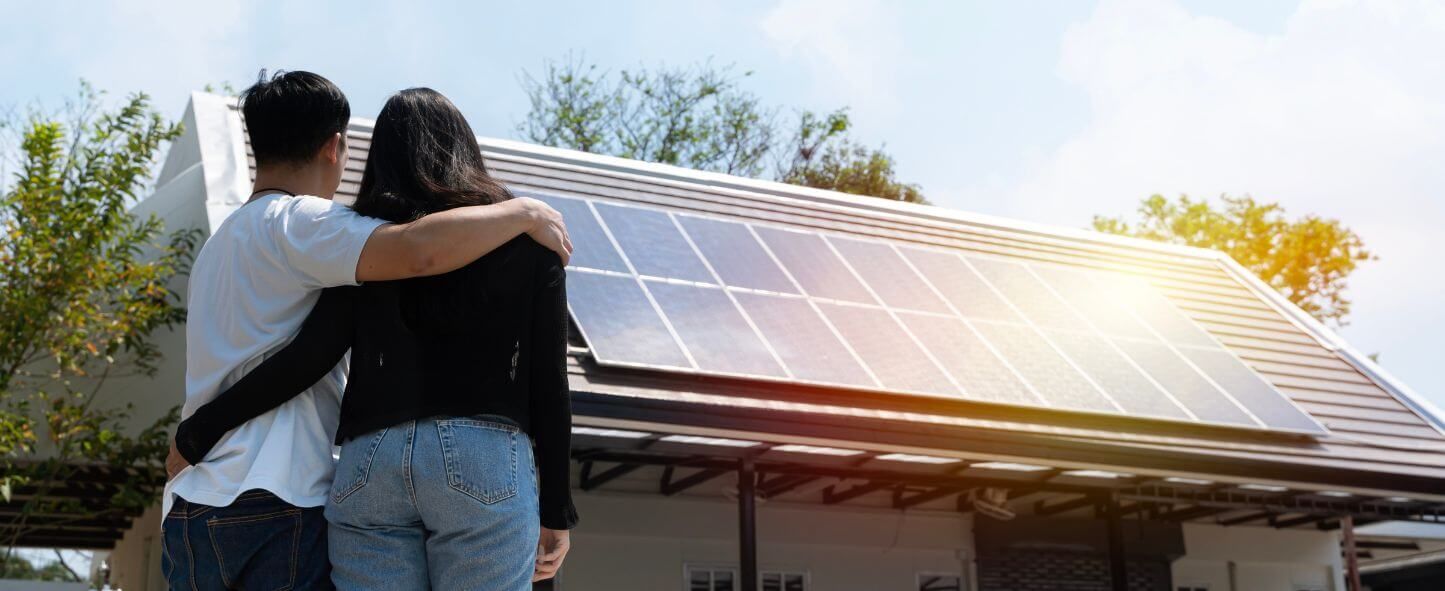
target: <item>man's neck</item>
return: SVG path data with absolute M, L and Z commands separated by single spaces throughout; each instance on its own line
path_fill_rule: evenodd
M 323 175 L 308 168 L 268 167 L 269 168 L 258 168 L 253 186 L 252 200 L 259 195 L 255 192 L 268 191 L 284 191 L 294 195 L 310 195 L 330 199 L 333 195 L 335 188 L 328 190 L 324 187 Z

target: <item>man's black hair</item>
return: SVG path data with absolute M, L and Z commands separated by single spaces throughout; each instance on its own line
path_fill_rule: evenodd
M 266 71 L 262 70 L 256 83 L 241 93 L 240 104 L 258 167 L 279 164 L 303 165 L 307 163 L 334 133 L 345 133 L 350 117 L 349 102 L 338 86 L 320 75 L 303 71 L 277 71 L 268 78 Z

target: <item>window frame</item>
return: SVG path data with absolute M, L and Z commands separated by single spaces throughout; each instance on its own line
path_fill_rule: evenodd
M 806 569 L 759 569 L 759 576 L 758 587 L 761 591 L 763 584 L 763 578 L 769 574 L 776 574 L 782 577 L 789 575 L 801 575 L 803 583 L 803 591 L 808 591 L 812 589 L 810 571 Z M 779 581 L 785 585 L 786 581 Z
M 691 591 L 692 575 L 694 570 L 708 571 L 710 575 L 709 582 L 710 588 L 715 580 L 713 575 L 718 572 L 727 572 L 732 575 L 733 585 L 732 591 L 740 591 L 739 582 L 740 578 L 739 567 L 730 564 L 703 562 L 692 563 L 684 561 L 682 572 L 682 590 Z

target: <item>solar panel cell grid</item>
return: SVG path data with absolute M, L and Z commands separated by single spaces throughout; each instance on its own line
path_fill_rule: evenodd
M 1163 338 L 1169 343 L 1214 347 L 1219 347 L 1218 343 L 1206 332 L 1181 312 L 1159 292 L 1144 281 L 1130 277 L 1120 277 L 1115 281 L 1116 293 L 1121 303 L 1132 311 Z
M 1313 424 L 1313 420 L 1301 410 L 1275 394 L 1273 387 L 1252 371 L 1228 351 L 1220 349 L 1198 349 L 1190 347 L 1180 347 L 1179 351 L 1224 389 L 1234 394 L 1236 399 L 1260 420 L 1272 426 L 1296 429 L 1309 429 Z
M 1087 374 L 1108 393 L 1115 402 L 1130 414 L 1188 420 L 1192 418 L 1182 407 L 1174 402 L 1168 394 L 1157 386 L 1102 337 L 1087 333 L 1051 330 L 1045 330 L 1046 335 Z
M 695 252 L 665 212 L 597 203 L 596 210 L 627 258 L 640 275 L 679 279 L 698 282 L 713 283 L 713 278 Z
M 819 235 L 757 226 L 757 234 L 808 294 L 814 297 L 861 303 L 876 303 L 865 287 L 859 282 Z
M 1258 424 L 1204 377 L 1192 368 L 1167 345 L 1161 343 L 1116 339 L 1115 343 L 1171 393 L 1200 420 L 1218 423 L 1253 426 Z
M 1020 322 L 1021 318 L 1006 302 L 993 292 L 983 280 L 956 254 L 901 246 L 900 251 L 914 266 L 949 302 L 960 315 L 969 318 L 1014 322 Z
M 1108 290 L 1109 280 L 1103 276 L 1091 279 L 1090 275 L 1099 276 L 1103 273 L 1088 273 L 1047 266 L 1039 266 L 1034 269 L 1037 275 L 1052 287 L 1054 291 L 1064 298 L 1096 328 L 1105 335 L 1141 339 L 1156 340 L 1155 335 L 1120 303 L 1120 299 Z
M 879 386 L 848 350 L 808 302 L 801 298 L 790 298 L 743 292 L 735 293 L 738 302 L 789 369 L 796 379 L 847 385 L 866 388 L 875 388 Z
M 1061 355 L 1030 327 L 1010 324 L 976 323 L 977 328 L 1002 354 L 1049 404 L 1055 408 L 1107 412 L 1119 412 L 1118 408 L 1110 401 Z
M 676 219 L 701 253 L 717 273 L 725 285 L 783 293 L 798 293 L 792 283 L 752 235 L 745 224 L 677 214 Z
M 540 194 L 518 192 L 518 194 L 541 199 L 563 215 L 574 250 L 570 264 L 574 266 L 627 273 L 628 268 L 612 244 L 598 221 L 585 201 Z
M 970 264 L 1008 300 L 1012 302 L 1026 317 L 1038 326 L 1058 329 L 1082 331 L 1089 330 L 1083 319 L 1067 307 L 1064 302 L 1053 295 L 1046 286 L 1023 265 L 988 259 L 970 258 Z
M 635 279 L 587 272 L 568 273 L 569 308 L 590 346 L 594 348 L 599 358 L 614 360 L 626 363 L 688 368 L 692 366 Z
M 1041 400 L 988 345 L 960 320 L 904 312 L 900 312 L 898 316 L 923 345 L 930 350 L 965 391 L 967 398 L 1023 405 L 1038 405 Z
M 962 394 L 888 313 L 880 309 L 824 303 L 818 303 L 827 319 L 834 325 L 887 389 L 954 395 Z
M 938 298 L 918 274 L 887 243 L 867 242 L 842 238 L 829 238 L 828 242 L 839 252 L 852 268 L 887 306 L 899 309 L 915 310 L 945 314 L 949 312 L 947 305 Z
M 645 284 L 685 345 L 700 369 L 722 373 L 743 374 L 772 377 L 785 377 L 786 373 L 769 351 L 768 347 L 721 288 L 710 288 L 647 280 Z
M 1237 426 L 1323 433 L 1322 427 L 1216 341 L 1149 283 L 1125 274 L 1007 260 L 634 207 L 551 196 L 541 196 L 565 215 L 578 250 L 570 265 L 569 303 L 576 320 L 599 362 L 947 396 L 977 401 Z

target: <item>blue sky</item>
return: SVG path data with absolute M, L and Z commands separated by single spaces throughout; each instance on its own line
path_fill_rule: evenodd
M 1445 281 L 1436 238 L 1445 222 L 1445 59 L 1445 6 L 1429 2 L 1126 0 L 1034 2 L 886 2 L 870 0 L 660 1 L 489 3 L 390 2 L 314 3 L 145 2 L 93 3 L 28 2 L 11 7 L 0 27 L 0 105 L 56 104 L 74 92 L 81 77 L 113 93 L 148 91 L 165 113 L 179 117 L 190 90 L 225 81 L 244 87 L 261 67 L 317 70 L 347 90 L 357 114 L 374 114 L 390 91 L 425 84 L 450 95 L 483 135 L 510 137 L 527 107 L 518 77 L 572 51 L 609 68 L 709 60 L 755 72 L 746 86 L 775 104 L 819 110 L 850 106 L 860 140 L 888 145 L 903 178 L 921 183 L 930 199 L 942 206 L 1075 227 L 1086 226 L 1092 214 L 1125 214 L 1150 193 L 1207 195 L 1246 194 L 1283 203 L 1291 213 L 1340 218 L 1357 230 L 1381 257 L 1351 279 L 1356 313 L 1343 333 L 1359 350 L 1381 353 L 1384 366 L 1422 394 L 1445 406 L 1445 373 L 1436 369 L 1445 354 Z

